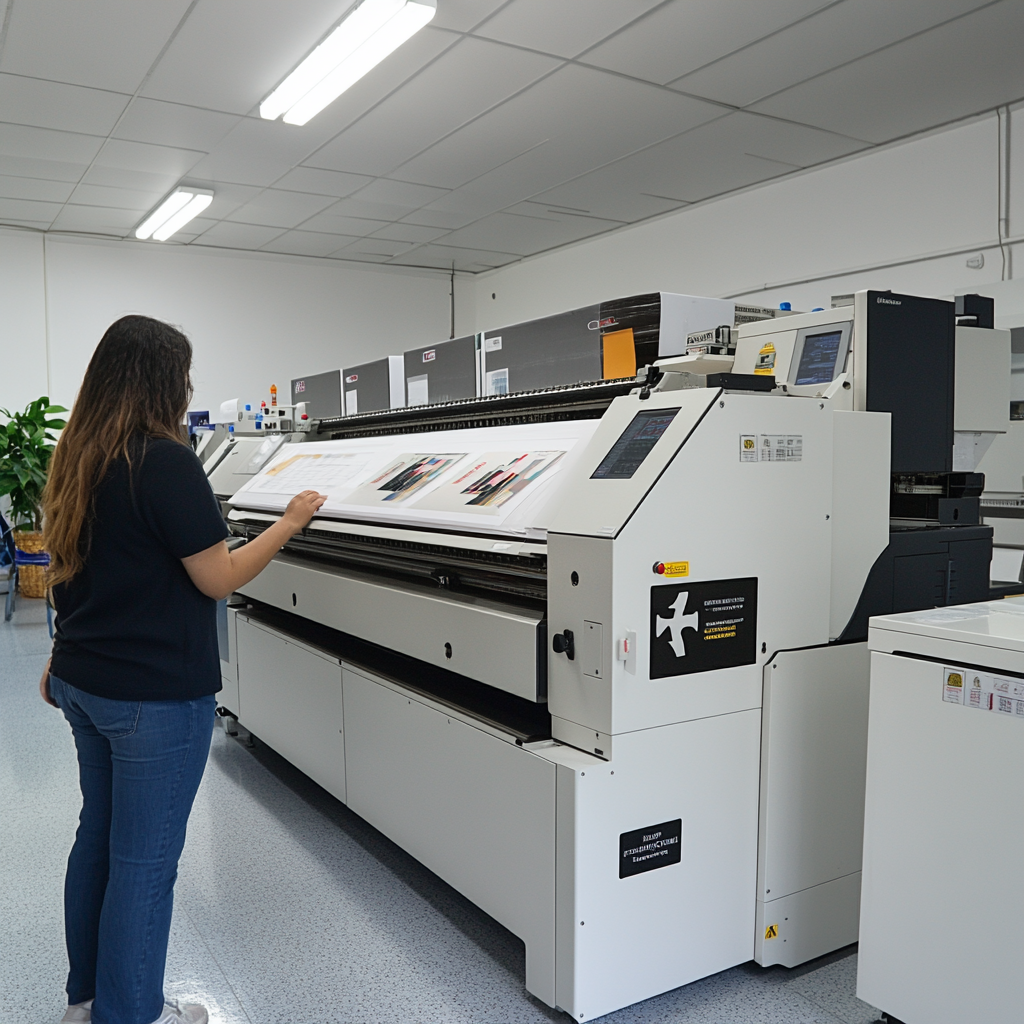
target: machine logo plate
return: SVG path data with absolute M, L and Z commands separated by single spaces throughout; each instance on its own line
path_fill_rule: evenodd
M 651 587 L 650 678 L 657 679 L 755 663 L 756 653 L 757 577 L 657 586 Z
M 682 818 L 620 834 L 619 869 L 619 879 L 670 865 L 680 863 L 682 851 Z

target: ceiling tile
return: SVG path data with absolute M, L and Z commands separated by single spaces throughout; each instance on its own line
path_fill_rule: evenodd
M 469 249 L 432 243 L 414 249 L 389 261 L 397 265 L 434 267 L 441 269 L 450 269 L 453 262 L 456 270 L 475 272 L 502 266 L 522 259 L 516 254 Z
M 61 211 L 62 206 L 61 202 L 49 202 L 18 198 L 1 198 L 0 203 L 0 222 L 7 222 L 15 220 L 50 223 Z
M 63 208 L 51 227 L 56 231 L 73 231 L 112 234 L 122 237 L 128 234 L 141 220 L 146 211 L 142 209 L 136 211 L 92 206 L 67 204 Z
M 179 174 L 166 174 L 98 165 L 92 165 L 81 179 L 83 183 L 103 185 L 112 187 L 130 189 L 147 192 L 167 193 L 179 180 Z
M 66 202 L 75 186 L 70 182 L 18 176 L 0 175 L 0 197 L 11 199 L 25 199 L 58 203 Z
M 549 0 L 513 0 L 476 30 L 476 35 L 557 55 L 570 58 L 593 46 L 659 4 L 663 0 L 586 0 L 582 3 L 553 3 Z
M 412 247 L 412 243 L 380 238 L 362 238 L 356 240 L 343 248 L 339 247 L 339 254 L 377 255 L 391 258 L 404 252 Z
M 7 74 L 0 74 L 0 110 L 5 121 L 37 127 L 105 136 L 111 131 L 128 102 L 130 97 L 120 94 Z
M 478 215 L 475 211 L 432 210 L 425 207 L 401 218 L 400 223 L 449 230 L 462 227 L 476 219 Z
M 358 192 L 355 198 L 361 201 L 388 204 L 415 209 L 439 198 L 446 193 L 445 189 L 380 177 Z
M 340 197 L 349 195 L 373 180 L 368 176 L 300 166 L 295 168 L 273 183 L 276 187 L 282 189 Z
M 454 246 L 510 252 L 525 256 L 601 233 L 619 226 L 619 223 L 580 215 L 554 214 L 538 209 L 529 215 L 503 212 L 494 214 L 445 236 L 444 243 Z
M 266 189 L 246 204 L 238 208 L 228 216 L 227 220 L 244 223 L 289 228 L 293 228 L 335 203 L 334 198 L 273 189 Z
M 339 200 L 332 209 L 332 213 L 356 218 L 376 220 L 388 222 L 397 220 L 414 211 L 417 207 L 409 205 L 402 205 L 395 203 L 379 203 L 365 202 L 360 199 L 361 193 Z
M 649 81 L 664 84 L 786 26 L 826 5 L 826 0 L 711 0 L 672 0 L 581 57 L 587 63 Z
M 465 38 L 304 163 L 308 165 L 381 176 L 447 134 L 557 66 L 555 59 L 478 39 Z
M 436 13 L 430 24 L 434 27 L 446 28 L 459 32 L 466 32 L 471 30 L 492 13 L 509 0 L 442 0 L 438 5 Z
M 193 170 L 194 175 L 212 180 L 264 186 L 271 185 L 288 172 L 307 155 L 312 147 L 302 130 L 279 121 L 269 121 L 258 118 L 244 118 Z
M 167 242 L 173 244 L 187 244 L 215 225 L 217 221 L 209 218 L 197 217 L 191 221 L 180 231 L 175 233 Z
M 74 190 L 71 200 L 74 204 L 90 206 L 137 210 L 146 210 L 151 208 L 165 195 L 160 191 L 145 191 L 92 184 L 79 184 Z
M 356 253 L 348 249 L 342 249 L 330 256 L 331 259 L 344 260 L 357 263 L 369 263 L 384 264 L 389 262 L 389 257 L 385 255 L 364 253 Z
M 914 2 L 893 3 L 889 0 L 857 0 L 828 7 L 790 27 L 671 83 L 673 88 L 740 106 L 745 106 L 795 84 L 910 35 L 982 6 L 982 0 L 918 0 Z
M 247 0 L 241 7 L 236 0 L 200 0 L 142 90 L 145 96 L 238 114 L 247 114 L 307 55 L 346 10 L 348 3 L 319 0 Z
M 0 123 L 0 154 L 17 157 L 50 161 L 68 164 L 88 164 L 94 157 L 103 143 L 102 139 L 93 136 L 18 125 Z
M 484 205 L 481 212 L 490 212 L 640 148 L 722 115 L 721 107 L 677 95 L 664 89 L 570 64 L 403 166 L 395 175 L 404 179 L 453 188 L 489 175 L 498 178 L 515 177 L 524 166 L 544 166 L 553 161 L 567 165 L 564 173 L 559 171 L 536 184 L 523 179 L 524 188 L 499 207 Z M 438 209 L 460 209 L 456 195 L 435 204 Z
M 535 201 L 585 210 L 594 215 L 634 220 L 657 211 L 652 207 L 663 202 L 666 210 L 678 205 L 690 203 L 855 151 L 864 145 L 818 130 L 739 112 L 713 122 L 559 186 L 536 197 Z
M 312 217 L 303 225 L 303 229 L 327 233 L 346 234 L 358 237 L 368 236 L 389 225 L 386 220 L 360 218 L 347 215 L 337 212 L 333 207 Z
M 113 135 L 118 138 L 208 152 L 239 122 L 239 116 L 140 97 L 133 100 Z
M 796 86 L 753 106 L 756 110 L 879 143 L 996 107 L 1024 95 L 1024 62 L 1019 58 L 1024 46 L 1024 4 L 1003 1 Z
M 140 171 L 177 178 L 189 171 L 204 154 L 195 151 L 116 139 L 106 140 L 95 160 L 96 165 L 123 170 Z
M 234 223 L 223 221 L 216 224 L 197 238 L 193 244 L 245 249 L 257 249 L 269 242 L 282 233 L 280 228 Z
M 289 254 L 313 256 L 328 256 L 357 240 L 351 236 L 292 230 L 286 232 L 262 247 L 263 250 Z
M 402 241 L 412 243 L 423 243 L 431 241 L 447 233 L 449 228 L 428 227 L 405 223 L 394 223 L 373 233 L 373 237 Z
M 642 83 L 571 64 L 494 113 L 507 122 L 509 130 L 528 125 L 537 140 L 546 140 L 431 204 L 426 209 L 486 215 L 527 199 L 632 152 L 721 116 L 722 108 Z M 563 116 L 566 109 L 574 112 L 571 118 Z M 644 110 L 644 117 L 636 117 L 636 110 Z
M 20 74 L 131 94 L 135 92 L 180 19 L 188 8 L 190 0 L 162 0 L 158 3 L 141 3 L 137 0 L 91 0 L 87 3 L 70 3 L 65 0 L 19 0 L 10 7 L 10 18 L 0 71 Z
M 12 156 L 0 153 L 0 174 L 46 180 L 68 182 L 77 182 L 88 168 L 88 163 L 73 163 L 18 156 Z

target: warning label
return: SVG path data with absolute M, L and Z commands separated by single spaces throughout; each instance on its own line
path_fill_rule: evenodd
M 773 924 L 766 927 L 764 936 L 765 940 L 776 939 L 778 934 L 777 924 Z
M 772 434 L 756 434 L 754 435 L 740 435 L 739 457 L 741 462 L 802 462 L 802 435 Z
M 755 365 L 754 375 L 775 375 L 775 366 L 777 353 L 773 343 L 769 341 L 760 349 Z
M 977 709 L 1024 719 L 1024 679 L 961 668 L 943 667 L 943 701 Z

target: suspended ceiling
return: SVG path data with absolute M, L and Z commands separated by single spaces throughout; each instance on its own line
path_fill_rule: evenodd
M 346 0 L 7 0 L 0 36 L 0 224 L 50 231 L 124 238 L 175 184 L 213 188 L 214 204 L 169 243 L 239 249 L 478 272 L 1024 98 L 1024 2 L 1013 0 L 439 0 L 433 22 L 303 128 L 259 119 L 256 106 L 350 7 Z

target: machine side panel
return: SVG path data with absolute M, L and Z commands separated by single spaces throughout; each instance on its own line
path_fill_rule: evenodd
M 612 763 L 575 772 L 573 870 L 559 864 L 559 883 L 573 884 L 574 936 L 559 933 L 558 1004 L 578 1021 L 586 1021 L 746 961 L 754 955 L 752 927 L 756 877 L 756 824 L 759 712 L 752 710 L 617 737 L 616 757 Z M 676 829 L 681 818 L 680 860 L 636 873 L 622 872 L 634 841 L 644 843 L 649 828 L 666 824 Z M 559 908 L 569 896 L 559 892 Z
M 954 429 L 958 431 L 1004 432 L 1008 429 L 1011 373 L 1011 331 L 961 327 L 955 327 L 955 353 L 956 365 L 955 386 Z
M 866 644 L 860 643 L 777 653 L 765 670 L 761 751 L 758 875 L 758 901 L 766 904 L 831 883 L 861 870 L 864 788 L 867 736 L 869 659 Z M 841 901 L 847 919 L 839 922 L 837 907 L 826 899 L 820 908 L 828 920 L 814 920 L 814 905 L 805 906 L 801 921 L 792 921 L 784 937 L 789 957 L 800 946 L 810 959 L 857 940 L 857 901 Z M 777 958 L 781 953 L 768 941 L 763 946 L 770 957 Z M 832 941 L 839 944 L 816 949 L 815 943 Z
M 566 628 L 582 632 L 586 620 L 601 622 L 609 678 L 599 680 L 585 674 L 579 659 L 569 663 L 563 655 L 549 655 L 551 714 L 597 732 L 617 734 L 761 706 L 761 667 L 775 650 L 820 644 L 828 640 L 832 481 L 832 410 L 829 404 L 810 399 L 728 394 L 717 400 L 611 546 L 614 571 L 590 552 L 586 564 L 602 566 L 594 584 L 602 593 L 584 592 L 580 539 L 549 533 L 549 618 L 552 632 Z M 739 636 L 719 639 L 723 668 L 690 672 L 686 645 L 705 642 L 695 626 L 681 632 L 682 645 L 670 623 L 658 630 L 653 592 L 696 594 L 732 588 L 746 596 Z M 800 436 L 801 456 L 790 461 L 741 461 L 741 437 L 758 434 Z M 651 678 L 651 652 L 655 642 L 679 665 L 678 674 Z M 686 563 L 687 574 L 669 578 L 654 571 L 657 563 Z M 720 623 L 733 618 L 706 614 L 701 628 L 729 633 Z M 631 659 L 620 659 L 620 643 L 635 632 L 635 653 Z M 580 586 L 570 585 L 573 569 L 580 571 Z
M 340 800 L 346 802 L 344 730 L 340 664 L 239 615 L 237 621 L 240 704 L 243 710 L 239 718 L 244 726 Z
M 829 637 L 834 639 L 840 636 L 852 616 L 872 567 L 889 542 L 890 440 L 889 414 L 837 411 L 834 413 L 831 577 L 831 595 Z
M 537 651 L 539 612 L 510 608 L 471 598 L 446 597 L 439 592 L 389 586 L 368 578 L 304 564 L 280 554 L 253 580 L 239 590 L 246 596 L 429 663 L 536 702 L 543 694 L 544 679 L 539 679 Z
M 863 878 L 857 996 L 903 1021 L 954 1024 L 969 1021 L 1002 1024 L 1021 1021 L 1020 967 L 1024 960 L 1024 889 L 1011 878 L 1024 844 L 1024 807 L 1014 786 L 1024 775 L 1022 724 L 1009 716 L 983 712 L 943 700 L 944 664 L 874 652 L 872 656 Z
M 220 644 L 220 661 L 222 688 L 217 695 L 218 703 L 237 716 L 239 712 L 239 694 L 237 652 L 236 611 L 225 603 L 218 605 L 218 617 L 223 616 L 218 629 Z M 223 627 L 223 637 L 219 636 Z
M 611 624 L 613 585 L 612 561 L 613 543 L 610 539 L 549 534 L 548 551 L 549 634 L 548 649 L 548 707 L 555 719 L 552 724 L 554 736 L 590 752 L 599 749 L 602 757 L 612 756 L 607 734 L 612 732 L 612 679 L 615 668 L 609 657 L 604 659 L 608 669 L 600 678 L 586 674 L 580 650 L 572 659 L 551 649 L 551 637 L 569 628 L 573 633 L 576 644 L 581 648 L 586 621 Z M 582 734 L 561 735 L 558 719 L 568 720 L 585 728 L 587 743 L 581 743 Z M 610 647 L 605 630 L 605 647 Z M 572 581 L 574 572 L 578 581 L 575 586 Z
M 526 942 L 526 988 L 551 1006 L 555 1001 L 555 765 L 522 748 L 475 728 L 346 666 L 344 672 L 348 793 L 352 809 Z

